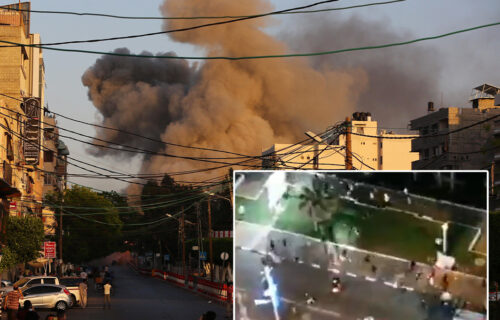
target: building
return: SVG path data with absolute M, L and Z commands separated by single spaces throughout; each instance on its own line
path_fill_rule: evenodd
M 496 120 L 500 118 L 500 107 L 494 105 L 495 96 L 500 92 L 499 88 L 488 84 L 484 84 L 473 89 L 470 99 L 473 108 L 463 108 L 451 107 L 434 110 L 434 104 L 429 102 L 427 110 L 428 114 L 419 118 L 410 121 L 411 130 L 418 130 L 420 138 L 412 140 L 412 151 L 420 154 L 419 160 L 412 164 L 412 169 L 446 169 L 467 170 L 490 169 L 494 158 L 493 150 Z M 471 127 L 463 130 L 459 129 L 472 125 Z M 480 125 L 474 125 L 480 121 Z M 452 132 L 457 129 L 461 131 Z
M 0 48 L 0 112 L 0 121 L 2 125 L 0 129 L 0 141 L 5 152 L 0 160 L 6 172 L 4 178 L 9 178 L 7 173 L 11 172 L 11 187 L 20 191 L 7 197 L 9 211 L 11 215 L 19 215 L 27 213 L 36 213 L 41 214 L 42 209 L 41 202 L 43 198 L 43 181 L 40 145 L 43 144 L 41 130 L 43 130 L 43 116 L 42 107 L 44 103 L 45 75 L 42 49 L 29 46 L 42 43 L 39 35 L 30 33 L 30 15 L 28 11 L 19 12 L 7 9 L 17 9 L 30 10 L 30 2 L 24 2 L 0 7 L 0 40 L 24 44 L 28 46 L 4 46 Z
M 47 114 L 46 112 L 43 133 L 43 172 L 42 174 L 44 179 L 43 188 L 43 196 L 44 200 L 47 195 L 62 192 L 66 189 L 67 167 L 66 158 L 69 152 L 66 146 L 59 138 L 59 130 L 57 126 L 57 122 L 54 115 Z M 46 206 L 42 208 L 42 218 L 44 223 L 44 227 L 46 235 L 55 235 L 56 227 L 57 225 L 54 212 L 50 207 Z
M 391 131 L 379 130 L 377 121 L 373 120 L 369 113 L 355 112 L 351 121 L 348 122 L 351 129 L 350 142 L 352 153 L 352 166 L 358 170 L 410 170 L 412 162 L 418 160 L 418 153 L 411 152 L 411 139 L 417 135 L 405 134 L 397 134 Z M 322 139 L 313 135 L 309 144 L 275 144 L 261 154 L 264 156 L 262 165 L 264 169 L 271 168 L 337 170 L 346 168 L 346 134 L 335 135 L 331 138 Z

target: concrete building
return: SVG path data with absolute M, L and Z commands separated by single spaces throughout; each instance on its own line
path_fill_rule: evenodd
M 350 122 L 351 130 L 352 165 L 356 170 L 410 170 L 412 162 L 418 160 L 418 153 L 411 152 L 411 139 L 417 135 L 399 134 L 385 130 L 379 130 L 377 121 L 373 120 L 370 114 L 355 112 Z M 276 144 L 263 152 L 263 160 L 262 165 L 264 169 L 272 168 L 337 170 L 345 168 L 346 142 L 346 134 L 341 134 L 333 138 L 317 139 L 315 143 L 311 138 L 311 143 L 302 145 Z M 389 138 L 406 138 L 404 139 L 387 139 Z
M 456 169 L 460 170 L 475 169 L 490 169 L 495 155 L 492 149 L 494 143 L 495 121 L 500 118 L 500 108 L 494 104 L 495 96 L 500 92 L 499 88 L 488 84 L 484 84 L 473 89 L 470 99 L 473 108 L 459 108 L 455 107 L 443 108 L 435 111 L 433 102 L 429 102 L 426 115 L 411 121 L 409 126 L 413 130 L 418 130 L 420 138 L 412 140 L 412 151 L 419 153 L 420 159 L 412 164 L 412 169 Z M 484 122 L 461 131 L 448 134 L 450 132 L 480 122 Z M 440 136 L 431 136 L 436 134 Z M 499 118 L 491 118 L 498 116 Z
M 40 169 L 44 170 L 39 145 L 43 144 L 43 137 L 41 133 L 43 129 L 43 113 L 41 109 L 44 104 L 45 76 L 42 49 L 24 46 L 0 47 L 0 93 L 4 94 L 0 98 L 0 139 L 6 152 L 1 159 L 5 168 L 11 167 L 12 175 L 12 186 L 21 192 L 7 198 L 11 215 L 18 215 L 29 212 L 41 214 L 42 209 L 41 204 L 43 197 L 43 177 Z M 24 2 L 0 7 L 0 40 L 29 45 L 41 43 L 39 34 L 30 34 L 30 15 L 28 11 L 19 12 L 6 9 L 10 8 L 30 10 L 30 2 Z

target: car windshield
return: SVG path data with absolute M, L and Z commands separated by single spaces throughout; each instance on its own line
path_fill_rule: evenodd
M 14 283 L 14 286 L 22 287 L 22 286 L 31 279 L 28 278 L 25 278 L 21 279 Z

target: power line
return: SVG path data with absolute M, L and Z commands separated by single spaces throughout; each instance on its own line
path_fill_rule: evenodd
M 410 136 L 402 136 L 394 137 L 388 136 L 370 135 L 359 133 L 352 132 L 351 134 L 354 135 L 366 137 L 370 138 L 389 139 L 415 139 L 432 138 L 444 136 L 447 136 L 451 134 L 459 132 L 495 119 L 495 118 L 500 117 L 500 114 L 499 114 L 487 118 L 483 120 L 473 123 L 469 125 L 458 128 L 447 132 L 425 135 L 409 137 Z
M 195 30 L 203 28 L 227 24 L 259 18 L 297 10 L 305 9 L 323 4 L 334 2 L 339 0 L 326 0 L 324 1 L 316 2 L 311 4 L 277 11 L 254 15 L 223 21 L 208 23 L 194 26 L 155 32 L 124 36 L 104 38 L 97 39 L 79 40 L 59 42 L 41 44 L 40 46 L 50 46 L 71 44 L 88 43 L 94 43 L 98 42 L 119 40 L 140 38 L 145 37 L 166 34 L 189 31 Z
M 108 130 L 123 133 L 134 136 L 154 142 L 177 147 L 200 150 L 217 152 L 231 154 L 241 156 L 246 156 L 250 157 L 250 156 L 242 154 L 229 151 L 221 150 L 210 148 L 196 147 L 167 142 L 153 138 L 145 136 L 132 132 L 120 129 L 113 128 L 105 126 L 87 122 L 69 117 L 62 114 L 50 111 L 46 108 L 36 106 L 41 110 L 71 121 L 91 126 Z M 8 98 L 22 102 L 24 102 L 24 100 L 13 97 L 4 93 L 0 93 L 0 95 L 4 96 Z
M 359 47 L 350 48 L 327 51 L 312 52 L 304 53 L 280 54 L 265 55 L 245 56 L 211 56 L 207 57 L 199 56 L 185 56 L 163 55 L 130 54 L 114 52 L 108 52 L 77 49 L 70 49 L 58 48 L 41 45 L 29 44 L 25 44 L 2 40 L 0 40 L 0 43 L 5 43 L 17 46 L 22 46 L 39 48 L 56 51 L 66 52 L 93 54 L 125 57 L 144 58 L 167 59 L 198 60 L 228 60 L 232 61 L 241 60 L 267 59 L 278 58 L 305 57 L 337 54 L 346 52 L 372 50 L 377 49 L 400 46 L 411 44 L 424 41 L 433 40 L 476 30 L 500 25 L 500 22 L 491 23 L 454 31 L 434 36 L 430 36 L 411 40 L 385 44 Z
M 138 20 L 187 20 L 210 19 L 232 19 L 237 18 L 252 17 L 252 15 L 234 15 L 212 16 L 177 16 L 165 17 L 143 16 L 124 16 L 100 13 L 84 12 L 60 11 L 38 10 L 32 10 L 13 8 L 0 8 L 0 9 L 33 13 L 52 14 L 72 15 L 81 16 L 90 16 L 121 19 Z M 392 0 L 394 1 L 378 2 L 365 4 L 345 7 L 333 8 L 329 8 L 314 10 L 296 11 L 277 13 L 278 15 L 293 14 L 315 13 L 333 11 L 357 8 L 402 2 L 407 0 Z

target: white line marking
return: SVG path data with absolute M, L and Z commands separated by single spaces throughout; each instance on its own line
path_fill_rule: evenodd
M 365 280 L 373 282 L 377 281 L 377 279 L 373 277 L 366 276 L 365 279 Z
M 397 286 L 397 282 L 391 283 L 392 282 L 387 282 L 387 281 L 383 283 L 387 286 L 389 286 L 395 288 L 399 287 Z
M 320 269 L 320 265 L 318 264 L 313 263 L 313 264 L 310 265 L 315 268 Z
M 409 291 L 414 291 L 414 288 L 405 286 L 403 286 L 401 287 Z
M 332 273 L 340 274 L 340 270 L 334 268 L 333 269 L 329 269 L 327 270 L 334 272 Z
M 346 275 L 351 277 L 355 278 L 358 276 L 356 274 L 349 272 L 347 272 Z
M 336 318 L 341 318 L 341 314 L 337 312 L 330 310 L 328 310 L 318 307 L 307 305 L 306 308 L 312 311 L 319 313 L 326 314 L 332 316 Z M 283 297 L 279 299 L 290 304 L 300 304 L 296 301 L 294 301 Z

